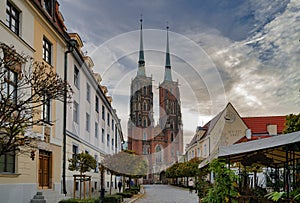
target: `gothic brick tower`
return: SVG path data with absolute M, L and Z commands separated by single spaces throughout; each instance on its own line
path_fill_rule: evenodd
M 140 49 L 139 54 L 138 69 L 136 77 L 131 81 L 130 100 L 130 112 L 128 124 L 128 149 L 133 151 L 137 154 L 145 156 L 148 159 L 149 173 L 145 181 L 151 182 L 164 181 L 163 175 L 166 168 L 175 163 L 183 152 L 183 145 L 182 122 L 181 113 L 180 94 L 178 84 L 179 83 L 172 80 L 169 47 L 169 43 L 168 26 L 167 29 L 167 38 L 166 59 L 164 81 L 159 86 L 159 105 L 160 109 L 159 114 L 159 125 L 154 126 L 153 111 L 153 102 L 152 77 L 147 77 L 146 75 L 144 53 L 143 46 L 142 23 L 141 19 L 140 38 Z
M 164 137 L 164 142 L 166 143 L 164 149 L 165 153 L 164 154 L 165 163 L 170 164 L 174 163 L 177 159 L 179 154 L 180 156 L 183 152 L 183 143 L 182 120 L 181 109 L 180 94 L 178 85 L 178 81 L 173 81 L 171 71 L 171 64 L 169 48 L 169 36 L 168 31 L 169 27 L 167 27 L 167 35 L 166 58 L 164 80 L 159 86 L 159 105 L 160 109 L 159 114 L 159 124 L 162 130 L 162 133 Z
M 145 142 L 152 136 L 153 132 L 154 119 L 153 118 L 153 102 L 152 81 L 152 77 L 147 77 L 146 75 L 144 54 L 143 45 L 142 24 L 142 20 L 141 18 L 140 37 L 140 47 L 139 54 L 138 69 L 136 77 L 132 80 L 131 84 L 130 101 L 130 112 L 128 124 L 128 149 L 133 151 L 138 154 L 150 154 L 150 144 Z

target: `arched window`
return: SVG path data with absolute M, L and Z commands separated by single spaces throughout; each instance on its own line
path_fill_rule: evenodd
M 147 93 L 147 89 L 145 85 L 143 88 L 143 92 L 145 96 Z
M 161 163 L 162 161 L 162 151 L 160 150 L 162 150 L 160 145 L 157 145 L 156 148 L 155 152 L 156 150 L 156 163 Z
M 147 104 L 145 100 L 143 103 L 143 110 L 146 111 L 147 109 Z
M 174 134 L 172 132 L 171 134 L 171 142 L 173 142 L 174 138 Z
M 144 119 L 143 122 L 143 127 L 147 127 L 147 119 Z

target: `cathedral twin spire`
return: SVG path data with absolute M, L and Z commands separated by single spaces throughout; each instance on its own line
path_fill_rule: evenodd
M 145 63 L 143 45 L 143 39 L 142 28 L 142 24 L 143 20 L 141 18 L 140 21 L 140 45 L 138 67 L 138 76 L 146 76 L 145 71 Z M 172 81 L 171 68 L 170 56 L 169 45 L 169 36 L 168 34 L 169 26 L 166 27 L 167 31 L 167 40 L 166 51 L 166 55 L 165 70 L 164 81 Z
M 145 73 L 145 62 L 144 57 L 143 42 L 142 27 L 142 19 L 140 19 L 140 43 L 139 58 L 138 65 L 139 63 L 138 72 L 137 74 L 140 76 L 146 76 Z

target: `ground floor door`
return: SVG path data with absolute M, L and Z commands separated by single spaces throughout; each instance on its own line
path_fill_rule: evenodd
M 38 175 L 39 187 L 44 188 L 51 188 L 51 183 L 50 181 L 52 176 L 51 171 L 52 153 L 48 151 L 43 150 L 39 150 L 39 166 Z

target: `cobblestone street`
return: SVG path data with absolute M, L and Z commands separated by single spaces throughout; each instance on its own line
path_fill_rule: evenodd
M 196 193 L 194 192 L 189 194 L 189 190 L 185 188 L 183 188 L 167 185 L 144 185 L 145 195 L 140 199 L 135 202 L 138 203 L 158 203 L 156 202 L 165 203 L 198 203 L 198 197 Z

